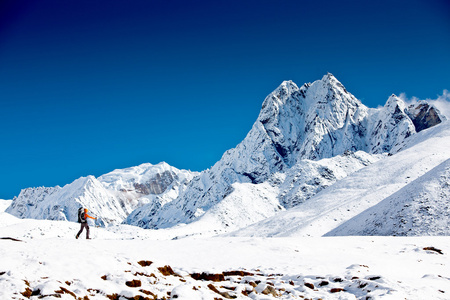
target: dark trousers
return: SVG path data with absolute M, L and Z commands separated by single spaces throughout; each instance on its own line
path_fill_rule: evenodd
M 81 227 L 79 232 L 77 234 L 77 238 L 79 237 L 85 227 L 86 229 L 86 238 L 89 239 L 89 226 L 87 222 L 83 223 L 81 223 Z

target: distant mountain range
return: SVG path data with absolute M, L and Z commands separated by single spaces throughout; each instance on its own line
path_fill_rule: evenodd
M 450 157 L 450 128 L 445 118 L 436 107 L 424 101 L 408 106 L 399 97 L 391 95 L 383 108 L 367 108 L 356 98 L 331 74 L 327 74 L 322 79 L 299 87 L 291 81 L 285 81 L 264 100 L 260 114 L 244 140 L 234 148 L 227 151 L 213 167 L 200 173 L 179 170 L 164 163 L 155 165 L 146 164 L 122 170 L 117 170 L 99 177 L 88 176 L 63 187 L 24 189 L 6 211 L 21 218 L 31 218 L 76 221 L 76 209 L 83 205 L 99 216 L 101 224 L 125 223 L 151 229 L 168 228 L 182 236 L 197 235 L 213 235 L 223 233 L 242 236 L 384 234 L 392 235 L 425 234 L 449 234 L 441 226 L 446 221 L 432 223 L 433 219 L 448 218 L 448 210 L 428 208 L 428 224 L 416 220 L 424 215 L 417 212 L 426 197 L 428 206 L 438 205 L 448 208 L 448 191 L 445 185 L 449 166 L 445 163 Z M 420 192 L 416 187 L 434 187 L 441 181 L 439 190 L 419 197 Z M 409 205 L 402 212 L 398 211 L 399 205 Z M 382 218 L 399 219 L 393 223 Z M 407 200 L 403 197 L 404 193 L 408 194 Z
M 145 204 L 152 203 L 157 203 L 162 206 L 176 198 L 186 185 L 198 173 L 175 169 L 164 162 L 157 165 L 145 164 L 125 169 L 116 170 L 96 178 L 94 176 L 82 177 L 63 187 L 48 187 L 29 188 L 22 190 L 19 196 L 14 198 L 11 206 L 5 211 L 20 218 L 32 218 L 39 219 L 77 221 L 77 211 L 80 206 L 87 207 L 92 214 L 98 216 L 99 225 L 114 224 L 120 223 L 135 209 Z

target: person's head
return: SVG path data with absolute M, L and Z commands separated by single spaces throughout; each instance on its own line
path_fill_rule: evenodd
M 84 212 L 87 213 L 88 211 L 87 207 L 86 209 L 85 207 Z

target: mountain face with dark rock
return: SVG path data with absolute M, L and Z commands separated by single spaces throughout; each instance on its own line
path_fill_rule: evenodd
M 39 219 L 77 221 L 77 211 L 80 206 L 88 208 L 90 212 L 99 217 L 98 224 L 117 224 L 122 222 L 133 210 L 147 203 L 164 203 L 172 201 L 184 187 L 196 174 L 185 170 L 179 170 L 163 162 L 157 165 L 145 164 L 125 169 L 119 169 L 96 178 L 94 176 L 82 177 L 63 187 L 47 187 L 30 188 L 22 190 L 19 196 L 14 198 L 6 212 L 21 218 L 32 218 Z
M 161 194 L 177 179 L 178 179 L 176 174 L 169 171 L 164 171 L 162 174 L 158 173 L 155 177 L 144 183 L 134 183 L 135 190 L 142 194 L 146 195 L 150 195 L 150 194 L 154 195 Z
M 422 128 L 437 123 L 440 117 L 438 111 L 433 107 L 412 111 L 400 98 L 392 95 L 381 109 L 371 109 L 365 106 L 356 98 L 331 74 L 327 74 L 320 80 L 299 87 L 291 81 L 285 81 L 264 100 L 260 114 L 246 138 L 235 148 L 226 151 L 221 159 L 210 169 L 203 172 L 189 183 L 184 192 L 171 202 L 161 206 L 151 204 L 145 205 L 132 213 L 125 222 L 147 228 L 165 228 L 201 220 L 203 218 L 214 219 L 220 229 L 235 228 L 246 225 L 245 220 L 234 221 L 225 215 L 226 209 L 217 209 L 218 206 L 224 208 L 226 202 L 235 203 L 240 198 L 236 193 L 245 193 L 243 190 L 256 192 L 256 185 L 267 184 L 275 195 L 276 201 L 270 203 L 262 201 L 271 207 L 264 213 L 256 210 L 260 220 L 281 210 L 288 209 L 306 201 L 317 193 L 338 180 L 382 158 L 384 154 L 401 150 L 406 140 Z M 253 206 L 240 203 L 240 214 L 245 215 L 253 221 L 259 219 L 251 214 L 248 207 Z M 248 197 L 254 201 L 261 201 L 258 197 Z M 346 162 L 338 161 L 345 156 Z
M 436 108 L 425 101 L 420 101 L 418 104 L 409 106 L 407 112 L 413 123 L 417 132 L 419 132 L 423 130 L 434 126 L 442 122 L 444 118 L 440 114 Z
M 164 163 L 156 165 L 147 164 L 111 172 L 97 178 L 90 176 L 81 178 L 64 187 L 24 189 L 6 211 L 21 218 L 31 218 L 76 221 L 76 211 L 79 206 L 86 207 L 99 217 L 101 224 L 116 224 L 121 222 L 146 228 L 167 228 L 185 224 L 183 234 L 215 234 L 237 230 L 285 211 L 307 206 L 310 201 L 327 192 L 348 177 L 403 151 L 410 140 L 427 129 L 440 123 L 445 119 L 435 107 L 424 101 L 408 107 L 399 97 L 392 95 L 383 107 L 375 109 L 366 107 L 354 96 L 330 73 L 319 80 L 298 87 L 293 81 L 285 81 L 264 99 L 259 116 L 243 141 L 234 148 L 225 152 L 220 160 L 209 169 L 199 173 L 176 169 Z
M 34 212 L 46 198 L 60 191 L 61 187 L 57 186 L 55 187 L 45 187 L 29 188 L 22 190 L 19 196 L 14 198 L 14 199 L 9 207 L 6 211 L 20 218 L 33 217 Z

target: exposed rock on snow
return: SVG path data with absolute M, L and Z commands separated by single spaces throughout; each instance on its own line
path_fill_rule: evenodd
M 98 224 L 115 224 L 120 223 L 136 208 L 150 202 L 164 203 L 170 201 L 178 196 L 179 190 L 197 174 L 183 170 L 179 170 L 163 162 L 157 165 L 143 164 L 139 166 L 111 172 L 96 179 L 94 176 L 82 177 L 63 187 L 45 188 L 47 187 L 30 188 L 22 190 L 19 196 L 14 199 L 11 206 L 5 211 L 20 218 L 32 218 L 39 219 L 77 221 L 77 211 L 80 206 L 88 208 L 90 213 L 99 217 Z
M 191 180 L 197 173 L 184 170 L 179 170 L 163 162 L 156 165 L 153 165 L 148 163 L 139 165 L 139 166 L 115 170 L 99 177 L 98 180 L 104 184 L 109 190 L 146 195 L 157 195 L 162 194 L 173 186 L 170 185 Z
M 415 105 L 409 106 L 407 112 L 409 117 L 410 117 L 414 124 L 417 132 L 419 132 L 424 129 L 429 128 L 438 124 L 445 120 L 445 117 L 442 116 L 437 108 L 429 104 L 425 101 L 421 101 Z
M 88 208 L 91 214 L 100 215 L 100 222 L 113 223 L 126 217 L 126 203 L 122 202 L 118 199 L 109 191 L 92 175 L 87 177 L 82 177 L 63 187 L 51 188 L 34 188 L 22 190 L 21 194 L 17 198 L 13 199 L 13 204 L 5 211 L 20 218 L 30 218 L 39 219 L 77 221 L 77 211 L 80 206 Z M 32 197 L 39 195 L 37 198 Z
M 316 161 L 310 160 L 302 160 L 286 172 L 284 181 L 279 188 L 280 192 L 278 197 L 282 206 L 288 209 L 303 203 L 323 190 L 356 171 L 369 165 L 383 158 L 383 155 L 371 155 L 362 151 L 354 152 L 348 151 L 341 155 Z
M 318 211 L 313 223 L 320 223 L 321 216 L 326 215 L 325 219 L 337 220 L 330 223 L 322 222 L 312 234 L 324 234 L 368 207 L 377 203 L 403 186 L 395 178 L 383 177 L 379 174 L 371 174 L 377 181 L 365 176 L 373 170 L 393 175 L 400 174 L 400 167 L 391 165 L 418 166 L 423 167 L 422 161 L 430 155 L 425 151 L 407 158 L 411 162 L 405 162 L 402 152 L 420 142 L 416 137 L 429 128 L 441 123 L 445 119 L 435 107 L 423 101 L 409 107 L 399 97 L 391 95 L 383 108 L 376 109 L 368 108 L 349 92 L 332 74 L 328 73 L 320 80 L 298 87 L 293 81 L 285 81 L 265 98 L 259 115 L 245 139 L 234 148 L 225 152 L 221 159 L 211 169 L 198 173 L 179 170 L 164 163 L 156 165 L 146 164 L 105 174 L 97 179 L 91 176 L 79 179 L 65 187 L 25 189 L 7 211 L 19 217 L 76 221 L 76 209 L 81 205 L 88 208 L 108 224 L 121 222 L 146 228 L 173 228 L 183 236 L 202 234 L 216 234 L 235 230 L 276 215 L 289 216 L 292 209 L 295 215 L 302 209 L 303 218 L 293 217 L 291 221 L 273 226 L 279 232 L 269 231 L 260 234 L 285 234 L 292 229 L 297 234 L 306 223 L 304 216 Z M 366 181 L 360 187 L 352 186 L 349 190 L 357 191 L 358 195 L 367 200 L 365 204 L 355 204 L 359 209 L 341 205 L 354 201 L 355 197 L 345 192 L 345 183 L 339 183 L 353 174 L 355 184 L 361 174 Z M 334 203 L 321 203 L 323 195 L 333 191 Z M 448 159 L 448 154 L 439 152 L 438 159 L 433 159 L 431 165 L 442 162 L 442 156 Z M 390 157 L 386 164 L 381 162 L 389 155 L 399 155 L 399 160 Z M 409 178 L 416 178 L 424 173 L 422 169 Z M 320 211 L 329 205 L 339 210 Z M 378 161 L 382 167 L 368 168 Z M 372 190 L 376 190 L 377 197 L 370 198 Z M 286 224 L 286 228 L 280 229 L 281 224 Z M 340 213 L 344 208 L 350 212 Z
M 206 299 L 225 298 L 267 300 L 276 294 L 278 299 L 438 299 L 447 299 L 450 291 L 450 279 L 448 274 L 450 239 L 446 237 L 407 237 L 403 238 L 383 237 L 283 238 L 195 238 L 179 240 L 155 240 L 153 235 L 160 232 L 123 225 L 92 229 L 93 240 L 75 239 L 73 235 L 79 228 L 79 224 L 45 220 L 19 219 L 19 223 L 11 222 L 0 226 L 1 235 L 21 240 L 0 239 L 0 299 L 52 298 L 73 299 L 164 299 L 170 295 L 170 299 Z M 0 221 L 8 213 L 0 213 Z
M 394 95 L 392 95 L 386 103 L 384 107 L 374 113 L 371 119 L 371 128 L 369 138 L 369 153 L 385 153 L 390 152 L 392 148 L 396 147 L 398 150 L 402 146 L 406 138 L 407 138 L 416 132 L 413 122 L 406 113 L 406 105 L 401 99 Z
M 345 89 L 343 85 L 331 74 L 327 74 L 320 80 L 299 87 L 291 81 L 285 81 L 264 100 L 260 114 L 247 136 L 236 148 L 226 151 L 221 160 L 190 183 L 179 197 L 166 205 L 150 204 L 134 212 L 127 218 L 126 223 L 138 225 L 147 228 L 166 228 L 185 223 L 190 223 L 201 219 L 203 215 L 223 228 L 227 227 L 231 228 L 242 227 L 257 219 L 255 215 L 262 219 L 283 209 L 290 208 L 302 203 L 322 190 L 355 171 L 381 158 L 373 155 L 391 152 L 395 153 L 405 147 L 405 141 L 417 132 L 405 103 L 393 94 L 382 109 L 369 109 Z M 253 205 L 267 206 L 268 201 L 258 192 L 245 193 L 237 197 L 237 187 L 241 185 L 247 188 L 240 188 L 238 192 L 259 190 L 257 186 L 267 182 L 272 192 L 271 209 L 266 210 L 265 214 L 251 213 Z M 248 200 L 239 202 L 241 215 L 248 215 L 247 221 L 237 217 L 225 217 L 216 206 L 224 208 L 231 198 Z M 439 112 L 429 109 L 420 117 L 414 113 L 415 119 L 436 119 L 429 115 Z M 365 150 L 365 154 L 343 158 L 341 154 Z M 430 127 L 436 123 L 431 121 L 427 123 L 418 122 Z M 240 219 L 242 223 L 230 222 L 230 219 Z M 361 156 L 365 156 L 365 162 L 361 164 Z M 233 208 L 227 207 L 230 216 Z M 332 158 L 337 161 L 333 162 L 325 160 Z

